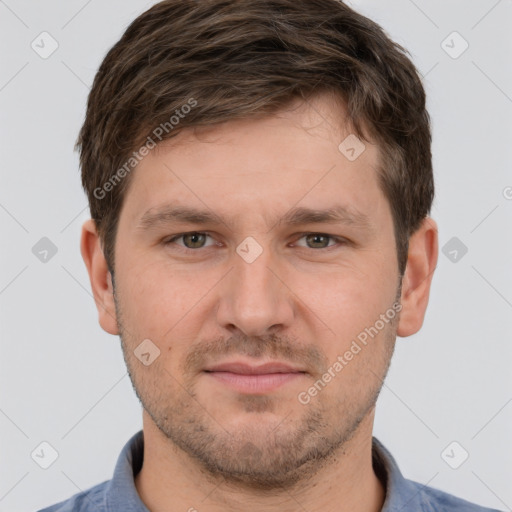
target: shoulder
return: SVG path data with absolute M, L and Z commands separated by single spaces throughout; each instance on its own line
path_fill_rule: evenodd
M 426 486 L 414 481 L 409 480 L 409 483 L 416 488 L 419 498 L 425 512 L 501 512 L 496 509 L 493 509 L 477 505 L 466 500 L 432 487 Z
M 37 512 L 102 512 L 107 510 L 105 506 L 105 491 L 107 486 L 110 481 L 105 481 L 86 490 L 78 493 L 65 500 L 40 510 Z
M 374 471 L 386 488 L 386 497 L 382 512 L 412 511 L 419 512 L 501 512 L 498 510 L 480 506 L 436 488 L 425 485 L 410 479 L 406 479 L 402 474 L 394 458 L 385 446 L 373 436 L 372 456 Z

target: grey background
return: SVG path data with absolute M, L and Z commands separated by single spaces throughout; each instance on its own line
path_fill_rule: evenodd
M 0 512 L 34 511 L 111 477 L 120 448 L 141 426 L 141 410 L 126 373 L 118 338 L 100 330 L 86 270 L 79 252 L 80 226 L 89 217 L 73 146 L 84 115 L 86 96 L 101 59 L 133 18 L 152 4 L 136 0 L 0 1 L 1 64 L 0 69 L 1 154 L 0 223 L 3 235 L 0 262 L 1 353 L 0 368 Z M 437 194 L 432 214 L 439 224 L 440 248 L 456 236 L 469 250 L 454 263 L 451 245 L 440 256 L 424 328 L 415 336 L 398 340 L 395 356 L 379 400 L 374 434 L 390 449 L 407 477 L 491 507 L 512 511 L 512 388 L 511 383 L 512 233 L 512 143 L 511 0 L 452 1 L 400 0 L 353 0 L 350 4 L 382 25 L 394 40 L 406 47 L 424 77 L 433 124 L 433 148 Z M 59 457 L 48 469 L 42 469 L 30 456 L 44 440 L 54 447 Z M 455 440 L 470 456 L 458 469 L 452 469 L 440 454 Z M 60 45 L 50 57 L 43 59 L 30 46 L 46 30 Z M 50 239 L 58 251 L 44 263 L 31 251 L 43 236 Z M 464 48 L 452 31 L 457 31 L 470 45 L 457 59 L 447 54 Z M 460 460 L 461 449 L 456 445 L 449 462 Z

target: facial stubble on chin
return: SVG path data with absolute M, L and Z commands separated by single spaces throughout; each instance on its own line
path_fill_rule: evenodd
M 147 368 L 132 353 L 138 343 L 125 327 L 119 297 L 114 293 L 118 325 L 123 353 L 134 391 L 154 423 L 167 439 L 200 465 L 205 475 L 216 483 L 220 480 L 227 484 L 259 490 L 293 489 L 300 481 L 302 485 L 343 451 L 343 447 L 355 435 L 364 419 L 368 417 L 374 408 L 393 354 L 398 317 L 388 324 L 383 343 L 387 344 L 385 359 L 377 375 L 371 368 L 364 372 L 365 394 L 355 403 L 342 396 L 333 403 L 325 403 L 320 392 L 308 405 L 299 405 L 295 393 L 290 399 L 294 402 L 291 410 L 276 423 L 267 427 L 253 421 L 231 432 L 223 423 L 222 419 L 213 417 L 208 411 L 207 404 L 202 404 L 194 389 L 194 381 L 207 356 L 235 354 L 253 356 L 271 356 L 292 362 L 299 362 L 309 369 L 315 369 L 316 376 L 312 382 L 326 371 L 328 365 L 325 357 L 314 347 L 300 347 L 282 337 L 270 336 L 256 340 L 245 337 L 238 337 L 198 344 L 188 354 L 182 366 L 182 378 L 169 372 L 158 358 Z M 242 414 L 276 415 L 281 411 L 285 412 L 286 405 L 270 396 L 237 395 L 234 401 Z M 298 409 L 300 414 L 294 418 L 293 412 Z

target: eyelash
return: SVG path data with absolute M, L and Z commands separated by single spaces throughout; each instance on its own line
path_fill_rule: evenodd
M 334 240 L 338 245 L 346 245 L 350 242 L 343 238 L 319 232 L 303 232 L 305 233 L 300 233 L 300 237 L 296 240 L 299 240 L 307 236 L 312 235 L 317 235 L 329 238 L 330 240 Z M 211 235 L 207 232 L 192 231 L 176 235 L 169 239 L 164 240 L 163 243 L 165 246 L 169 245 L 173 243 L 177 240 L 187 235 L 193 235 L 193 234 L 209 236 L 212 239 Z M 213 246 L 200 247 L 195 249 L 190 248 L 177 244 L 178 249 L 184 252 L 197 251 L 206 249 Z M 336 245 L 333 245 L 322 248 L 312 248 L 299 246 L 304 249 L 309 249 L 315 251 L 336 249 Z

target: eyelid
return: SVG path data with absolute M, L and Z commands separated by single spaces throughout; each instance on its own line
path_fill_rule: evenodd
M 349 243 L 347 239 L 337 236 L 322 232 L 304 232 L 298 234 L 297 241 L 307 236 L 312 235 L 317 235 L 329 238 L 337 243 L 333 245 L 329 245 L 325 248 L 315 249 L 300 245 L 298 247 L 309 249 L 315 251 L 324 251 L 336 248 L 337 245 L 345 245 Z
M 309 249 L 316 252 L 329 250 L 335 248 L 340 245 L 345 245 L 350 242 L 345 238 L 321 232 L 303 232 L 295 235 L 295 240 L 299 240 L 310 235 L 317 235 L 327 237 L 336 242 L 334 245 L 329 245 L 326 247 L 318 249 L 310 248 L 306 246 L 298 245 L 296 246 L 305 249 Z M 186 232 L 177 234 L 163 241 L 164 245 L 174 243 L 179 239 L 187 235 L 194 234 L 203 235 L 207 237 L 213 238 L 209 232 L 197 231 Z M 175 244 L 181 249 L 185 251 L 198 251 L 214 245 L 220 245 L 213 243 L 212 244 L 193 249 L 180 244 Z
M 175 243 L 175 241 L 187 235 L 195 234 L 202 235 L 212 238 L 211 234 L 207 232 L 197 231 L 188 231 L 190 232 L 186 232 L 174 235 L 170 238 L 168 238 L 163 240 L 164 245 Z M 205 247 L 209 247 L 215 244 L 209 244 L 211 245 L 201 247 L 197 249 L 191 249 L 183 245 L 179 244 L 177 244 L 179 247 L 185 250 L 196 251 Z

